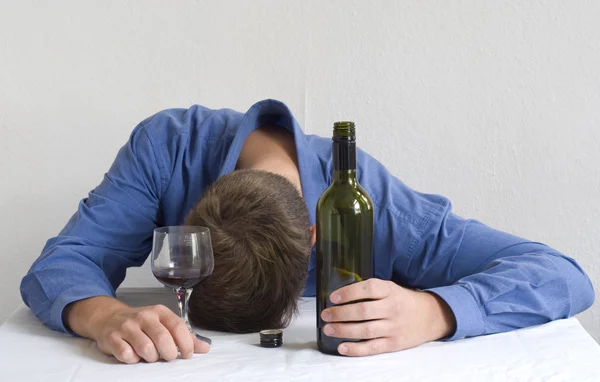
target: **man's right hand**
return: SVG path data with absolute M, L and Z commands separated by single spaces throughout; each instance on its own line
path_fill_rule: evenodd
M 122 303 L 114 298 L 106 297 L 93 297 L 88 299 L 78 301 L 67 306 L 64 313 L 65 322 L 73 331 L 82 336 L 96 340 L 100 349 L 106 354 L 115 356 L 120 361 L 126 363 L 136 363 L 143 359 L 148 362 L 155 362 L 161 359 L 169 361 L 177 358 L 179 350 L 183 358 L 191 358 L 194 353 L 208 353 L 210 345 L 196 338 L 194 334 L 189 331 L 183 320 L 168 308 L 162 305 L 134 308 Z

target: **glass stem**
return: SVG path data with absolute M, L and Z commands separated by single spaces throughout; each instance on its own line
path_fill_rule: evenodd
M 188 306 L 189 298 L 192 292 L 192 288 L 187 289 L 182 287 L 175 290 L 176 296 L 177 296 L 178 304 L 180 312 L 180 316 L 184 321 L 191 333 L 192 332 L 192 328 L 189 322 L 188 317 Z

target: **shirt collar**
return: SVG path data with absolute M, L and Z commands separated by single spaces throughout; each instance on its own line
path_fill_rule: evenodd
M 302 191 L 308 210 L 311 225 L 315 224 L 316 206 L 319 197 L 326 186 L 326 181 L 316 152 L 309 147 L 305 134 L 290 110 L 284 103 L 271 99 L 266 99 L 255 104 L 244 114 L 220 172 L 219 177 L 229 173 L 234 170 L 244 142 L 250 133 L 262 125 L 275 125 L 290 130 L 293 134 L 297 153 Z

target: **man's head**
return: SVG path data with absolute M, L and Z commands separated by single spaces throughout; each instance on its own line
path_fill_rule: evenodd
M 312 239 L 308 214 L 304 201 L 292 183 L 282 176 L 264 171 L 252 170 L 238 170 L 220 178 L 210 186 L 186 218 L 185 224 L 203 226 L 210 228 L 214 254 L 214 273 L 195 288 L 190 298 L 190 320 L 196 325 L 209 329 L 240 333 L 253 332 L 268 328 L 279 328 L 287 326 L 297 307 L 296 302 L 302 293 L 307 276 L 307 270 L 312 244 Z

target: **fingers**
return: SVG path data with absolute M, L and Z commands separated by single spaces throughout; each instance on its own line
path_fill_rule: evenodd
M 391 282 L 378 279 L 370 279 L 365 281 L 360 282 L 345 286 L 333 292 L 330 296 L 330 300 L 335 304 L 342 304 L 358 300 L 381 299 L 388 297 L 392 289 Z
M 177 347 L 179 350 L 183 358 L 191 358 L 195 349 L 194 338 L 184 322 L 179 317 L 169 310 L 164 312 L 163 312 L 160 318 L 161 326 L 165 331 L 170 341 L 164 349 L 169 352 L 168 356 L 170 357 L 173 355 L 172 351 L 175 350 L 174 356 L 173 360 L 177 355 Z
M 343 355 L 356 357 L 373 355 L 395 351 L 393 340 L 389 338 L 379 338 L 361 342 L 344 342 L 338 346 L 338 352 Z
M 124 363 L 130 364 L 134 364 L 139 362 L 141 358 L 138 355 L 130 345 L 118 335 L 116 333 L 109 336 L 106 341 L 99 341 L 98 344 L 99 348 L 107 355 L 112 355 L 120 361 Z
M 374 320 L 388 318 L 391 312 L 389 302 L 385 300 L 376 300 L 331 307 L 324 310 L 321 314 L 321 318 L 326 322 L 342 322 L 357 321 Z
M 388 336 L 390 332 L 391 321 L 387 320 L 376 320 L 359 323 L 335 323 L 326 325 L 323 329 L 324 334 L 331 337 L 359 339 L 373 339 Z
M 208 353 L 210 349 L 210 344 L 198 338 L 195 334 L 190 332 L 184 321 L 179 318 L 179 317 L 166 307 L 159 306 L 158 309 L 164 308 L 161 312 L 161 322 L 170 333 L 181 353 L 183 358 L 191 358 L 194 353 Z
M 123 322 L 120 332 L 122 339 L 129 343 L 138 356 L 149 362 L 155 362 L 159 360 L 160 356 L 159 352 L 152 339 L 142 329 L 141 323 L 132 318 Z
M 166 361 L 170 361 L 177 358 L 178 352 L 178 348 L 170 330 L 164 326 L 157 317 L 156 318 L 143 321 L 142 328 L 143 331 L 151 340 L 160 357 Z M 182 350 L 182 355 L 185 359 L 190 357 L 188 356 L 190 345 Z

